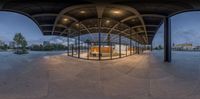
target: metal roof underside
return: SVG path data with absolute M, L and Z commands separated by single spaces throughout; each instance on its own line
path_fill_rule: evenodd
M 176 13 L 183 11 L 190 10 L 199 9 L 200 5 L 200 0 L 164 0 L 166 1 L 160 0 L 108 0 L 91 0 L 65 0 L 67 1 L 59 0 L 33 0 L 35 1 L 27 0 L 5 0 L 0 2 L 0 9 L 5 10 L 17 12 L 21 13 L 33 19 L 40 28 L 44 35 L 54 35 L 67 36 L 74 37 L 80 34 L 83 35 L 83 34 L 96 33 L 101 32 L 111 34 L 119 34 L 126 37 L 134 40 L 144 44 L 151 44 L 154 37 L 164 18 Z

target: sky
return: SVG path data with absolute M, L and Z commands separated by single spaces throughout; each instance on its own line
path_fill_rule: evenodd
M 54 38 L 56 38 L 56 36 L 43 36 L 43 35 L 38 26 L 29 18 L 23 15 L 16 13 L 11 12 L 7 12 L 1 11 L 0 14 L 0 40 L 6 43 L 13 41 L 13 38 L 16 33 L 23 33 L 21 34 L 25 37 L 29 44 L 34 44 L 32 43 L 40 44 L 44 41 L 50 40 Z
M 172 44 L 178 44 L 187 43 L 191 43 L 195 46 L 200 45 L 200 15 L 200 11 L 195 11 L 191 12 L 187 12 L 183 13 L 173 16 L 170 18 L 171 22 L 171 28 L 172 40 Z M 163 45 L 164 29 L 163 23 L 157 32 L 154 38 L 153 43 L 154 46 Z
M 23 15 L 11 12 L 7 12 L 1 11 L 0 14 L 0 40 L 1 40 L 7 43 L 8 42 L 12 41 L 13 38 L 16 33 L 22 33 L 25 37 L 29 44 L 30 42 L 30 44 L 37 43 L 35 44 L 42 43 L 43 41 L 52 40 L 53 38 L 57 38 L 59 37 L 53 36 L 44 36 L 38 27 L 32 20 L 27 17 Z M 188 12 L 176 15 L 170 18 L 171 19 L 172 39 L 172 44 L 191 43 L 194 45 L 200 45 L 200 17 L 200 12 L 196 11 L 197 12 Z M 154 46 L 161 45 L 163 45 L 163 24 L 159 29 L 154 38 L 153 43 Z M 62 42 L 61 40 L 57 39 L 55 41 L 56 42 Z
M 15 33 L 23 33 L 23 34 L 26 38 L 28 40 L 33 40 L 33 41 L 38 39 L 38 37 L 42 37 L 42 34 L 36 24 L 30 19 L 25 16 L 15 13 L 9 12 L 0 12 L 0 39 L 6 42 L 9 41 L 11 41 L 14 36 Z

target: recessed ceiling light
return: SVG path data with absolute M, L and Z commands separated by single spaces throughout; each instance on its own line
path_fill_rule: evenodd
M 79 25 L 79 23 L 74 24 L 78 27 Z
M 112 13 L 115 14 L 120 14 L 123 13 L 119 10 L 113 10 Z
M 70 19 L 64 18 L 63 21 L 65 21 L 65 22 L 69 20 Z
M 106 20 L 106 23 L 110 23 L 110 20 Z
M 83 10 L 80 11 L 81 14 L 85 14 L 87 12 Z

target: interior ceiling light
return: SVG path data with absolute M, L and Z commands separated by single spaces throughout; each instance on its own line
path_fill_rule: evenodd
M 79 25 L 79 23 L 74 24 L 78 27 Z
M 66 22 L 70 19 L 64 18 L 63 21 Z
M 113 10 L 112 13 L 115 14 L 120 14 L 123 13 L 119 10 Z
M 106 20 L 107 25 L 109 22 L 110 24 L 110 20 Z
M 80 11 L 81 14 L 85 14 L 87 12 L 83 10 Z

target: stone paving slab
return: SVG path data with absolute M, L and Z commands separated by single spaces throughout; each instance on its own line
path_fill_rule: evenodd
M 66 56 L 66 54 L 61 52 L 57 53 L 55 52 L 50 54 L 48 53 L 35 52 L 26 55 L 18 56 L 11 53 L 6 53 L 0 54 L 0 99 L 200 99 L 200 53 L 191 53 L 173 52 L 173 59 L 172 63 L 164 63 L 162 60 L 162 52 L 157 51 L 153 52 L 146 52 L 142 54 L 114 60 L 106 61 L 91 61 L 74 58 Z

